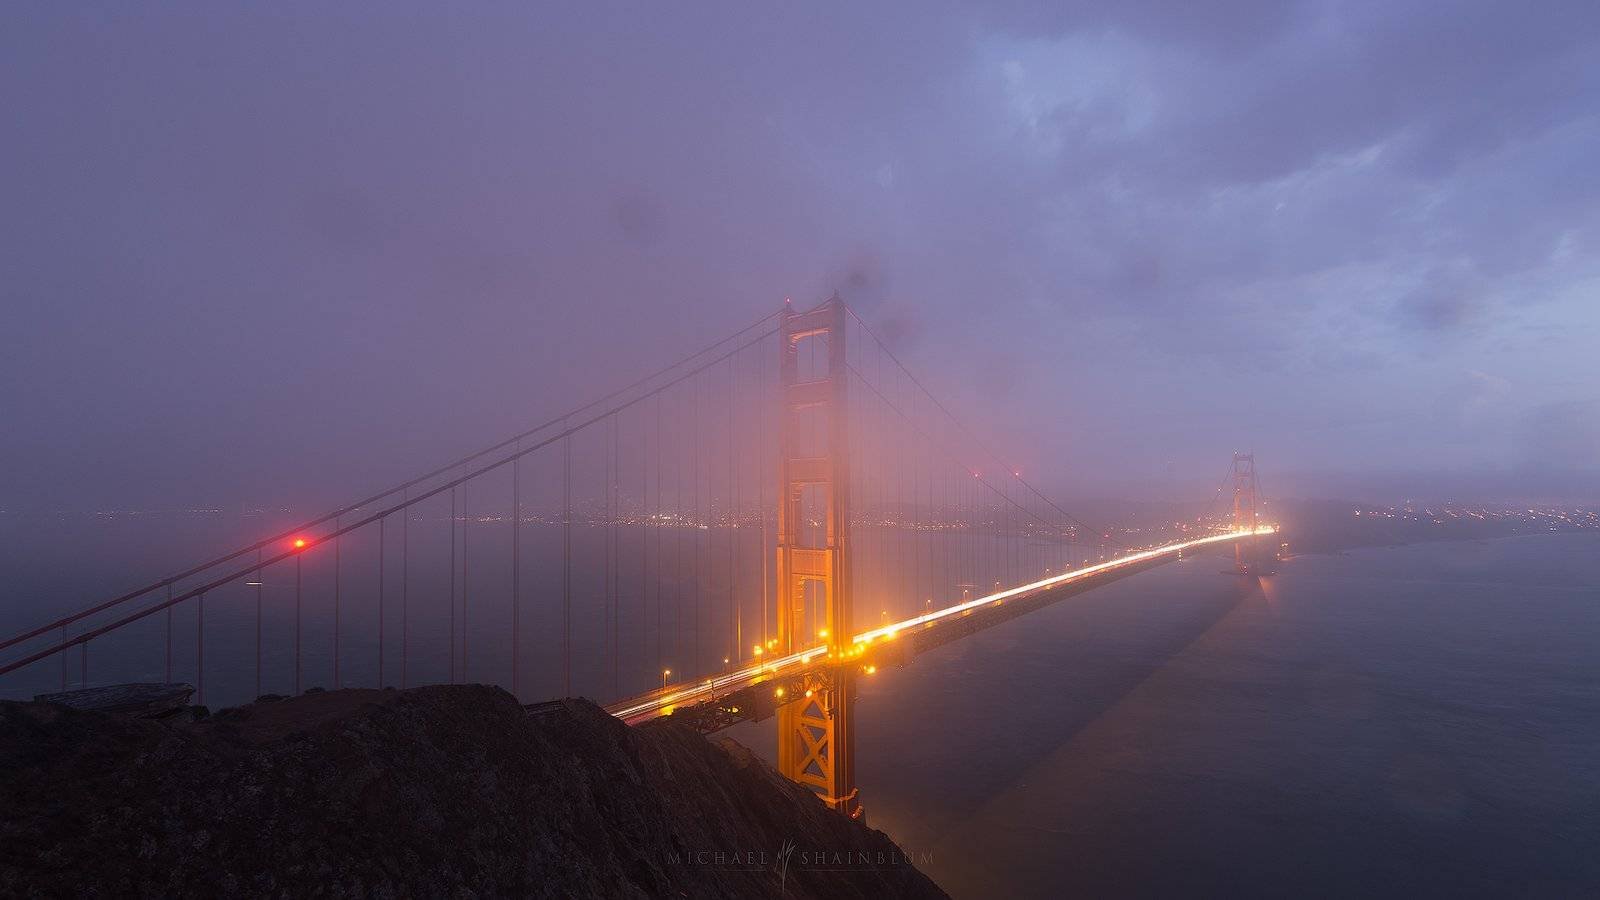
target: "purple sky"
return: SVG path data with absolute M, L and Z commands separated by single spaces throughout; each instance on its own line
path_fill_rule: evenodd
M 9 4 L 0 15 L 0 336 L 0 507 L 330 501 L 483 443 L 667 361 L 776 307 L 842 291 L 946 400 L 1061 495 L 1128 488 L 1150 479 L 1214 482 L 1232 449 L 1255 449 L 1279 494 L 1446 492 L 1504 497 L 1600 498 L 1600 4 L 1550 3 L 1089 2 L 967 6 L 923 2 L 752 7 L 734 4 Z

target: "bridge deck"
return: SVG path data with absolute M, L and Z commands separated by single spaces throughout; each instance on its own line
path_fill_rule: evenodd
M 609 712 L 631 725 L 670 715 L 687 721 L 706 732 L 719 730 L 742 720 L 767 718 L 778 706 L 826 686 L 831 671 L 839 665 L 853 665 L 871 673 L 878 665 L 903 664 L 915 655 L 1036 610 L 1060 600 L 1177 559 L 1186 551 L 1272 533 L 1274 529 L 1265 526 L 1254 531 L 1232 531 L 1139 551 L 1117 559 L 1077 569 L 859 633 L 854 636 L 842 659 L 836 659 L 827 645 L 819 645 L 686 685 L 673 685 L 607 706 Z

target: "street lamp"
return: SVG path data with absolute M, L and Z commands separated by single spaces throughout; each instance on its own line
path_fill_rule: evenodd
M 662 672 L 662 689 L 664 692 L 667 682 L 667 680 L 671 673 L 671 669 L 664 669 Z

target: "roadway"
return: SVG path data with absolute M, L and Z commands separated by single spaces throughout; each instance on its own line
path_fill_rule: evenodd
M 606 707 L 614 716 L 631 725 L 693 710 L 702 713 L 698 725 L 704 730 L 714 730 L 745 718 L 764 718 L 774 707 L 819 683 L 829 668 L 844 663 L 860 666 L 867 675 L 875 672 L 880 656 L 902 663 L 917 653 L 1032 610 L 1062 598 L 1178 558 L 1183 551 L 1275 533 L 1275 526 L 1260 526 L 1254 530 L 1230 531 L 1142 550 L 854 634 L 840 661 L 826 643 L 786 655 L 756 660 L 747 665 L 691 683 L 666 684 L 662 688 Z M 896 641 L 909 633 L 918 639 L 910 642 Z

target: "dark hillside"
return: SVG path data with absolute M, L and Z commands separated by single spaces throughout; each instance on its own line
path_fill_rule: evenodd
M 712 742 L 683 726 L 664 723 L 629 729 L 583 699 L 544 705 L 531 715 L 502 690 L 480 686 L 438 686 L 405 691 L 339 691 L 255 704 L 191 722 L 186 714 L 159 720 L 74 710 L 44 703 L 0 703 L 0 896 L 444 896 L 939 897 L 943 892 L 908 863 L 886 835 L 830 813 L 813 797 L 732 742 Z

